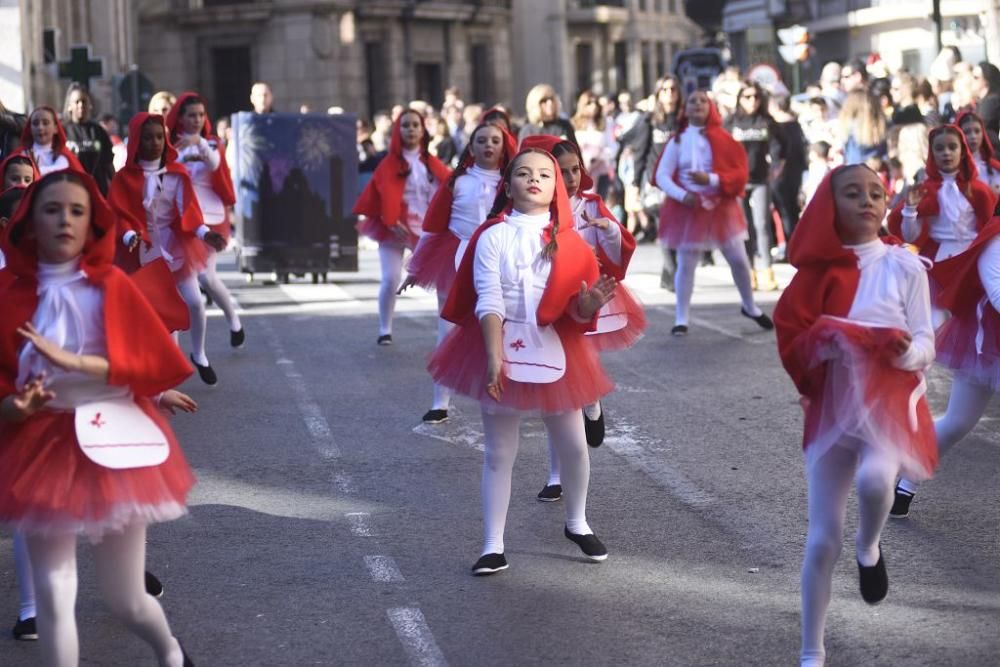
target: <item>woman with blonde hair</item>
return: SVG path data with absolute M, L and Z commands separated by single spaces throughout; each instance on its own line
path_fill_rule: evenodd
M 617 151 L 617 142 L 614 136 L 613 123 L 608 123 L 598 97 L 592 90 L 586 90 L 579 96 L 575 112 L 570 121 L 573 127 L 585 168 L 594 178 L 598 192 L 605 196 L 611 181 L 611 166 L 613 157 Z
M 560 101 L 554 89 L 549 84 L 537 84 L 527 94 L 525 104 L 528 123 L 522 127 L 518 134 L 518 141 L 521 142 L 526 136 L 541 135 L 550 135 L 566 139 L 576 144 L 577 142 L 573 126 L 568 120 L 560 116 Z
M 165 117 L 176 102 L 176 96 L 172 93 L 168 91 L 159 91 L 152 96 L 148 105 L 148 113 L 161 115 Z
M 886 119 L 877 102 L 869 93 L 863 90 L 855 90 L 848 94 L 839 114 L 838 123 L 843 146 L 844 164 L 849 165 L 863 163 L 867 160 L 881 157 L 885 152 L 885 144 L 887 132 Z

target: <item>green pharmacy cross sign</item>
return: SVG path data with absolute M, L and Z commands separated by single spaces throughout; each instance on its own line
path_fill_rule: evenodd
M 70 57 L 68 61 L 58 63 L 58 69 L 59 77 L 83 84 L 88 85 L 91 78 L 103 76 L 103 59 L 92 59 L 90 45 L 85 46 L 75 46 L 70 49 Z

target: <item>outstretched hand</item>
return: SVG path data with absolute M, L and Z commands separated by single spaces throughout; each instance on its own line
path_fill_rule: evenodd
M 162 393 L 159 402 L 159 406 L 171 414 L 176 414 L 177 409 L 189 413 L 193 413 L 197 411 L 198 407 L 197 403 L 189 396 L 177 390 L 169 389 Z
M 204 242 L 218 252 L 225 250 L 227 244 L 225 239 L 222 234 L 214 231 L 208 231 L 203 238 Z
M 17 413 L 19 419 L 24 419 L 34 414 L 44 407 L 46 403 L 55 398 L 55 393 L 45 388 L 45 374 L 43 373 L 33 378 L 29 379 L 20 392 L 12 397 L 13 406 Z
M 591 227 L 596 227 L 602 230 L 602 231 L 607 230 L 612 223 L 607 217 L 596 217 L 592 218 L 584 209 L 582 216 L 585 222 L 580 229 L 585 229 Z
M 408 274 L 398 289 L 396 293 L 397 295 L 401 295 L 405 291 L 411 287 L 415 286 L 417 283 L 416 277 L 412 274 Z
M 54 342 L 41 335 L 31 322 L 27 322 L 17 329 L 17 333 L 27 339 L 44 358 L 60 369 L 70 371 L 76 371 L 81 369 L 82 357 L 61 348 Z
M 606 304 L 612 300 L 618 282 L 613 277 L 603 274 L 592 287 L 588 288 L 585 282 L 581 282 L 581 288 L 578 295 L 577 306 L 580 316 L 584 319 L 589 320 Z
M 923 183 L 916 183 L 907 190 L 905 202 L 908 207 L 917 207 L 922 200 L 926 192 L 926 189 Z

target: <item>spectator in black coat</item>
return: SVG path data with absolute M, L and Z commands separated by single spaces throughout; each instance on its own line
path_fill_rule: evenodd
M 988 62 L 982 61 L 973 70 L 973 92 L 978 98 L 976 105 L 976 112 L 982 119 L 994 148 L 1000 146 L 998 135 L 1000 131 L 1000 69 Z
M 77 157 L 86 171 L 94 178 L 102 194 L 106 195 L 112 178 L 115 172 L 113 163 L 114 159 L 112 140 L 102 126 L 92 119 L 94 110 L 91 96 L 87 87 L 79 83 L 73 82 L 68 87 L 63 110 L 63 124 L 67 137 L 67 146 Z

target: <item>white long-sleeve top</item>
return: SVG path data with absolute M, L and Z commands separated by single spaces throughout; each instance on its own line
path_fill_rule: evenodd
M 226 212 L 223 203 L 212 187 L 213 174 L 221 167 L 221 156 L 219 148 L 214 140 L 210 141 L 199 135 L 194 135 L 199 140 L 194 144 L 187 144 L 191 135 L 182 135 L 180 143 L 183 147 L 178 150 L 179 161 L 187 170 L 192 182 L 206 224 L 213 225 L 224 223 Z
M 974 158 L 978 171 L 978 179 L 995 191 L 1000 187 L 1000 171 L 994 169 L 990 174 L 988 163 L 977 156 Z
M 464 241 L 468 241 L 481 224 L 485 221 L 494 201 L 501 176 L 500 170 L 486 170 L 474 165 L 456 179 L 453 190 L 453 198 L 449 229 L 455 236 Z
M 934 334 L 926 267 L 920 258 L 903 248 L 884 244 L 879 239 L 864 244 L 846 246 L 859 257 L 860 279 L 848 319 L 870 326 L 891 327 L 909 332 L 913 339 L 907 352 L 895 359 L 893 363 L 898 368 L 911 371 L 923 370 L 930 366 L 935 357 Z
M 410 170 L 404 189 L 403 198 L 408 214 L 406 220 L 406 224 L 415 235 L 419 236 L 422 231 L 422 223 L 428 207 L 430 200 L 438 186 L 437 180 L 431 177 L 426 166 L 420 159 L 420 151 L 403 149 L 402 154 L 409 164 Z
M 958 188 L 955 174 L 942 174 L 943 182 L 937 193 L 939 212 L 937 216 L 930 216 L 925 220 L 918 219 L 916 207 L 904 206 L 902 213 L 902 232 L 905 241 L 912 242 L 919 237 L 923 224 L 929 224 L 929 236 L 940 244 L 935 261 L 943 260 L 965 251 L 977 236 L 977 223 L 974 210 L 971 204 Z
M 620 225 L 613 220 L 604 231 L 596 226 L 584 227 L 588 224 L 584 214 L 591 219 L 601 217 L 597 201 L 584 199 L 575 195 L 570 198 L 576 230 L 589 245 L 596 250 L 599 245 L 609 259 L 617 265 L 621 265 L 622 249 L 622 238 Z
M 493 226 L 483 232 L 476 245 L 474 263 L 474 284 L 478 297 L 475 312 L 479 320 L 489 314 L 496 314 L 501 318 L 533 323 L 551 270 L 551 261 L 541 255 L 543 244 L 542 233 L 550 221 L 550 214 L 526 215 L 514 210 L 504 222 Z
M 675 137 L 668 142 L 656 171 L 655 180 L 657 186 L 673 199 L 682 201 L 687 193 L 710 196 L 718 194 L 719 176 L 713 172 L 713 158 L 710 144 L 702 128 L 689 125 L 680 135 Z M 710 174 L 710 184 L 700 185 L 693 182 L 688 174 L 693 171 L 702 171 Z M 675 170 L 679 175 L 679 181 L 674 179 Z
M 103 290 L 89 282 L 80 268 L 80 257 L 62 264 L 38 263 L 38 304 L 31 322 L 42 336 L 54 342 L 63 349 L 80 355 L 95 355 L 107 358 L 107 344 L 103 314 Z M 71 410 L 87 402 L 129 396 L 128 387 L 112 386 L 102 379 L 84 373 L 59 369 L 38 352 L 31 343 L 26 343 L 20 353 L 16 386 L 22 388 L 30 378 L 44 372 L 47 378 L 46 387 L 55 393 L 55 398 L 46 404 L 46 409 Z
M 1000 238 L 995 237 L 989 241 L 978 259 L 978 271 L 988 299 L 995 310 L 1000 311 Z
M 68 168 L 70 163 L 67 158 L 62 154 L 54 153 L 52 145 L 43 145 L 35 143 L 31 146 L 30 151 L 41 175 L 44 176 L 51 172 Z

